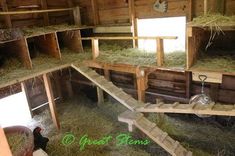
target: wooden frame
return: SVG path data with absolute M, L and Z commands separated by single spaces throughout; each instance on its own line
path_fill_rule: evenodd
M 93 60 L 95 60 L 99 55 L 99 40 L 137 40 L 141 39 L 148 40 L 156 40 L 157 46 L 156 54 L 157 56 L 157 64 L 158 66 L 162 66 L 164 62 L 164 44 L 163 40 L 166 39 L 177 39 L 177 37 L 175 36 L 159 36 L 155 37 L 91 37 L 81 38 L 81 40 L 91 40 L 92 44 L 92 52 Z

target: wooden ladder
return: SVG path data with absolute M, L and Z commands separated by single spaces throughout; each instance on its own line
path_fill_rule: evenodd
M 81 66 L 83 67 L 78 67 L 74 65 L 71 66 L 91 81 L 96 85 L 106 92 L 122 104 L 130 110 L 133 111 L 137 108 L 144 106 L 144 103 L 138 101 L 133 98 L 133 97 L 126 93 L 121 89 L 117 87 L 111 82 L 105 79 L 104 76 L 102 76 L 97 73 L 93 70 L 87 67 Z
M 143 114 L 138 112 L 134 112 L 127 110 L 129 111 L 127 111 L 123 113 L 118 116 L 118 120 L 121 122 L 124 122 L 128 124 L 128 128 L 130 132 L 131 131 L 133 130 L 133 126 L 135 126 L 139 129 L 155 142 L 159 145 L 169 153 L 174 156 L 192 156 L 192 152 L 187 150 L 177 141 L 176 141 L 170 137 L 167 133 L 163 131 L 154 123 L 153 123 L 146 118 L 145 118 Z

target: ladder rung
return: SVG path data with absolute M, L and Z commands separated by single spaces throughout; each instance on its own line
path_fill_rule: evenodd
M 175 141 L 175 143 L 173 147 L 173 152 L 175 152 L 179 146 L 180 145 L 178 141 Z
M 165 131 L 162 135 L 161 137 L 160 135 L 160 141 L 163 142 L 167 137 L 168 135 Z

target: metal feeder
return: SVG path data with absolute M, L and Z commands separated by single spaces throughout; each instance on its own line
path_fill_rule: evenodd
M 189 104 L 193 104 L 206 105 L 210 105 L 208 104 L 212 103 L 212 101 L 210 97 L 204 93 L 204 87 L 205 81 L 207 78 L 207 76 L 205 75 L 199 75 L 198 77 L 201 82 L 201 94 L 196 95 L 192 97 L 191 98 L 189 102 Z M 210 115 L 205 115 L 195 114 L 199 117 L 203 118 L 210 117 Z

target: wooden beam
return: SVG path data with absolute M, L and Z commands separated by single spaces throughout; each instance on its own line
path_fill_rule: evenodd
M 21 11 L 6 11 L 0 12 L 0 15 L 13 15 L 28 14 L 43 13 L 48 12 L 46 13 L 53 12 L 58 12 L 71 11 L 74 9 L 72 8 L 64 8 L 60 9 L 51 9 L 39 10 L 35 10 Z
M 208 0 L 204 0 L 204 14 L 205 16 L 208 12 Z
M 7 27 L 8 28 L 12 28 L 12 24 L 10 15 L 6 14 L 4 17 L 5 23 Z M 1 3 L 2 9 L 4 12 L 8 12 L 8 8 L 6 0 L 1 0 Z
M 188 14 L 187 21 L 189 22 L 193 20 L 193 0 L 188 0 Z
M 0 156 L 12 156 L 12 155 L 8 142 L 5 134 L 3 128 L 0 127 L 0 150 L 1 148 L 0 152 Z
M 99 87 L 97 85 L 97 91 L 98 105 L 99 105 L 103 103 L 104 103 L 104 94 L 103 90 Z
M 97 39 L 92 39 L 92 57 L 94 61 L 99 55 L 99 40 Z
M 94 26 L 99 25 L 100 21 L 99 23 L 99 12 L 97 0 L 91 0 L 91 4 L 93 16 L 93 21 L 94 23 L 92 24 L 96 25 Z
M 43 74 L 43 76 L 44 84 L 48 100 L 49 104 L 49 106 L 53 122 L 58 130 L 60 129 L 60 125 L 57 114 L 56 107 L 54 99 L 55 99 L 54 96 L 53 92 L 50 78 L 48 74 Z
M 81 18 L 80 9 L 78 5 L 77 7 L 75 7 L 73 11 L 74 23 L 75 25 L 79 26 L 83 25 L 81 23 Z
M 83 40 L 90 40 L 94 39 L 105 40 L 130 40 L 134 39 L 136 40 L 140 39 L 149 40 L 166 39 L 177 39 L 177 36 L 162 36 L 148 37 L 142 36 L 134 37 L 122 36 L 120 37 L 114 36 L 112 37 L 84 37 L 80 39 Z
M 157 64 L 158 66 L 162 66 L 164 62 L 164 50 L 163 39 L 158 39 L 156 40 L 157 44 Z
M 138 34 L 137 29 L 137 21 L 135 13 L 135 6 L 134 2 L 135 4 L 134 0 L 130 0 L 128 1 L 129 7 L 129 20 L 132 27 L 132 35 L 133 37 L 137 37 L 138 36 L 137 32 Z M 134 40 L 133 38 L 133 48 L 139 47 L 138 46 L 138 40 Z
M 43 17 L 44 25 L 47 26 L 49 25 L 49 17 L 48 12 L 44 12 L 46 13 L 43 13 Z M 40 0 L 42 10 L 43 9 L 48 9 L 47 6 L 47 0 Z
M 31 118 L 33 117 L 31 103 L 30 104 L 30 99 L 28 94 L 28 90 L 26 85 L 25 82 L 21 82 L 21 89 L 23 93 L 24 93 L 27 100 L 28 107 L 30 112 Z

